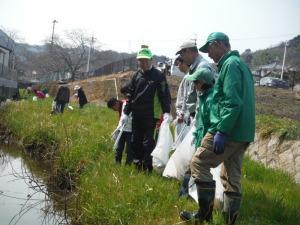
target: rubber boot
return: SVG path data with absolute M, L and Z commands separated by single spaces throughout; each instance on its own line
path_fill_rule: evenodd
M 191 175 L 192 174 L 187 174 L 187 172 L 184 176 L 180 189 L 179 193 L 179 197 L 182 197 L 188 194 L 189 184 L 188 186 L 189 182 L 190 179 Z
M 241 197 L 242 197 L 240 193 L 232 192 L 225 192 L 224 194 L 224 198 L 223 215 L 227 225 L 234 225 L 238 216 L 239 211 L 241 203 Z
M 212 220 L 212 214 L 214 202 L 215 194 L 215 181 L 211 182 L 206 182 L 196 183 L 197 187 L 198 201 L 199 208 L 198 212 L 192 212 L 182 211 L 180 214 L 180 218 L 185 221 L 192 220 L 198 220 L 199 222 L 208 221 L 208 222 Z

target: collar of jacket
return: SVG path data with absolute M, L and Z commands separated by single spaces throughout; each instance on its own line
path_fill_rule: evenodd
M 190 66 L 190 74 L 192 74 L 197 67 L 201 60 L 202 60 L 202 56 L 199 54 L 192 64 Z
M 218 69 L 220 70 L 226 60 L 231 56 L 238 56 L 238 57 L 240 56 L 238 51 L 234 50 L 233 51 L 229 51 L 223 55 L 217 64 Z

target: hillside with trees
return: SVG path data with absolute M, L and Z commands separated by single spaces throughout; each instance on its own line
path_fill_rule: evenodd
M 102 44 L 97 39 L 88 36 L 81 29 L 65 31 L 64 35 L 60 36 L 56 35 L 50 42 L 46 40 L 43 45 L 30 45 L 26 43 L 22 43 L 15 33 L 7 30 L 4 31 L 0 29 L 0 45 L 3 41 L 4 45 L 9 45 L 12 52 L 14 67 L 18 72 L 18 76 L 19 80 L 26 80 L 39 79 L 47 77 L 49 81 L 57 79 L 57 77 L 69 77 L 71 80 L 82 79 L 90 75 L 94 75 L 94 72 L 105 65 L 109 65 L 114 62 L 124 61 L 135 58 L 136 53 L 122 53 L 111 50 L 102 50 Z M 155 56 L 155 62 L 162 61 L 166 61 L 168 57 L 162 56 Z M 136 66 L 136 60 L 134 60 L 135 68 Z
M 284 52 L 285 44 L 287 44 L 287 46 L 285 64 L 288 67 L 292 67 L 298 70 L 300 70 L 300 35 L 299 35 L 294 38 L 286 42 L 281 43 L 276 46 L 261 50 L 260 50 L 253 52 L 249 49 L 245 50 L 241 55 L 247 64 L 252 68 L 258 67 L 263 65 L 270 64 L 276 62 L 280 64 L 282 64 Z

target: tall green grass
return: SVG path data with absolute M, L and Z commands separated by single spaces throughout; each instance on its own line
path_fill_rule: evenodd
M 265 115 L 261 114 L 256 117 L 256 127 L 262 138 L 267 137 L 273 134 L 277 135 L 286 139 L 300 139 L 300 121 L 294 120 L 287 118 L 280 118 L 273 115 Z
M 93 225 L 98 224 L 158 225 L 181 224 L 178 214 L 182 209 L 197 210 L 197 205 L 189 199 L 178 197 L 179 181 L 166 179 L 157 174 L 138 173 L 132 166 L 115 166 L 110 135 L 117 123 L 117 114 L 107 109 L 89 105 L 82 109 L 75 107 L 73 111 L 66 109 L 65 114 L 50 116 L 51 104 L 51 99 L 47 99 L 35 102 L 29 101 L 24 101 L 12 103 L 0 109 L 0 123 L 8 128 L 12 132 L 19 143 L 33 151 L 39 150 L 38 154 L 52 153 L 50 159 L 56 169 L 52 171 L 57 178 L 58 185 L 64 188 L 71 188 L 76 193 L 76 197 L 69 206 L 69 213 L 75 224 Z M 300 189 L 286 173 L 265 168 L 261 165 L 246 158 L 243 169 L 243 200 L 240 217 L 237 224 L 258 224 L 265 225 L 270 224 L 295 225 L 300 223 Z M 214 220 L 211 224 L 223 224 L 220 213 L 216 210 Z M 49 156 L 41 159 L 49 160 Z

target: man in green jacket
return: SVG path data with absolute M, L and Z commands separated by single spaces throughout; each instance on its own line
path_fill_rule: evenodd
M 199 50 L 205 53 L 217 63 L 219 73 L 219 77 L 214 87 L 210 118 L 211 124 L 206 134 L 203 138 L 200 146 L 193 157 L 191 164 L 191 171 L 197 187 L 199 209 L 196 214 L 190 213 L 187 219 L 195 218 L 201 221 L 208 221 L 212 219 L 212 212 L 215 193 L 215 183 L 210 172 L 210 168 L 214 168 L 223 162 L 221 174 L 221 178 L 224 188 L 224 204 L 223 211 L 227 224 L 233 225 L 235 223 L 241 203 L 241 170 L 244 154 L 249 143 L 254 140 L 255 128 L 255 96 L 253 78 L 249 69 L 245 63 L 241 60 L 237 51 L 231 51 L 228 35 L 220 32 L 214 32 L 209 35 L 205 44 Z

